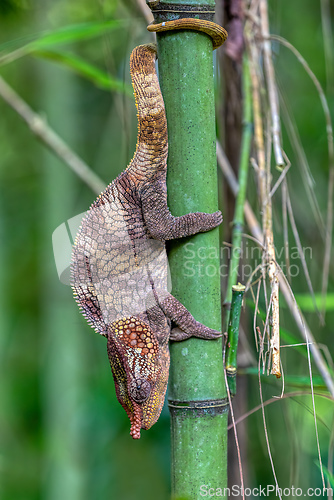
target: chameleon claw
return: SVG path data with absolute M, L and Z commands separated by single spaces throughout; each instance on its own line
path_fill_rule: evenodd
M 192 333 L 188 333 L 177 327 L 172 329 L 170 336 L 170 340 L 173 341 L 182 341 L 192 337 L 203 338 L 201 339 L 212 340 L 217 339 L 223 336 L 221 332 L 204 327 L 206 329 L 201 331 Z
M 208 329 L 208 331 L 201 332 L 199 333 L 195 333 L 193 336 L 204 339 L 208 340 L 212 340 L 217 339 L 222 337 L 224 335 L 220 332 L 215 330 Z

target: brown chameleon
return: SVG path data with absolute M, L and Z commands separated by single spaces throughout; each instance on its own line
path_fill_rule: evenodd
M 155 67 L 156 50 L 154 45 L 141 45 L 133 50 L 130 60 L 130 70 L 138 115 L 138 135 L 136 151 L 132 160 L 124 172 L 108 186 L 92 205 L 83 219 L 73 247 L 71 270 L 71 284 L 77 301 L 83 314 L 94 329 L 107 338 L 107 348 L 118 400 L 126 411 L 131 423 L 131 436 L 135 439 L 140 438 L 140 430 L 150 428 L 157 420 L 161 412 L 167 387 L 169 368 L 168 340 L 179 341 L 193 336 L 205 339 L 217 339 L 221 334 L 197 322 L 184 306 L 168 292 L 168 270 L 165 241 L 207 231 L 219 225 L 222 221 L 221 211 L 212 214 L 193 213 L 174 218 L 167 207 L 166 175 L 168 148 L 166 115 Z

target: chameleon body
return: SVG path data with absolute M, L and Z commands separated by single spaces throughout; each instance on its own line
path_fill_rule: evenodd
M 91 206 L 83 220 L 73 248 L 71 271 L 71 283 L 77 301 L 83 314 L 94 329 L 107 338 L 107 348 L 118 400 L 126 411 L 131 423 L 131 436 L 135 439 L 140 438 L 140 430 L 150 428 L 157 420 L 161 412 L 167 387 L 169 368 L 168 339 L 176 341 L 194 336 L 206 339 L 216 339 L 221 334 L 197 322 L 184 306 L 168 292 L 168 272 L 165 240 L 188 236 L 214 228 L 222 222 L 221 212 L 208 213 L 193 213 L 178 217 L 172 216 L 167 205 L 166 176 L 168 147 L 165 109 L 155 69 L 156 51 L 154 45 L 142 45 L 133 50 L 130 60 L 130 70 L 138 114 L 138 135 L 136 151 L 132 160 L 124 172 L 110 184 Z

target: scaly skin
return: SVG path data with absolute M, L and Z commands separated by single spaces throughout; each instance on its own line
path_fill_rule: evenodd
M 149 32 L 161 32 L 175 30 L 193 30 L 203 32 L 207 34 L 212 40 L 214 50 L 223 44 L 226 40 L 228 35 L 225 29 L 213 22 L 205 20 L 193 18 L 182 18 L 173 20 L 155 24 L 155 23 L 150 24 L 147 28 Z
M 77 235 L 72 255 L 71 282 L 78 304 L 91 326 L 100 334 L 107 337 L 107 349 L 116 389 L 117 398 L 127 413 L 131 422 L 131 436 L 135 439 L 140 438 L 140 430 L 150 428 L 157 420 L 161 412 L 167 387 L 169 368 L 168 340 L 183 340 L 192 336 L 208 339 L 216 339 L 220 334 L 196 321 L 183 305 L 168 292 L 167 283 L 168 272 L 165 241 L 207 231 L 222 223 L 222 213 L 195 213 L 177 217 L 172 216 L 167 206 L 166 173 L 168 148 L 165 109 L 155 69 L 155 46 L 144 45 L 133 49 L 130 60 L 130 69 L 137 107 L 139 128 L 136 152 L 128 167 L 117 179 L 113 181 L 91 206 L 84 219 Z M 172 321 L 176 327 L 172 330 Z

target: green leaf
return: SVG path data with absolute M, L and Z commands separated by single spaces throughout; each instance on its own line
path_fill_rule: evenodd
M 313 299 L 311 295 L 307 293 L 302 293 L 294 295 L 299 308 L 305 312 L 316 312 L 315 309 Z M 328 293 L 326 296 L 326 308 L 325 308 L 327 312 L 334 311 L 334 293 Z M 316 293 L 314 297 L 318 308 L 320 311 L 322 308 L 322 293 Z M 254 304 L 251 300 L 247 300 L 247 304 L 254 310 L 255 308 Z M 287 307 L 285 301 L 281 300 L 281 307 Z
M 44 47 L 48 47 L 56 45 L 84 40 L 98 36 L 100 36 L 106 32 L 119 27 L 121 23 L 118 21 L 105 21 L 103 22 L 93 22 L 67 26 L 50 32 L 46 33 L 30 44 L 35 49 Z
M 105 21 L 101 22 L 94 22 L 71 25 L 54 30 L 35 35 L 34 40 L 19 47 L 15 50 L 0 56 L 0 64 L 2 65 L 7 64 L 34 51 L 63 44 L 76 42 L 99 36 L 111 30 L 117 29 L 123 25 L 122 21 Z M 8 48 L 13 46 L 16 41 L 0 45 L 0 52 L 8 52 Z M 18 40 L 18 43 L 22 43 L 22 40 Z
M 323 465 L 322 467 L 323 469 L 323 473 L 325 478 L 328 482 L 331 488 L 334 488 L 334 476 L 328 469 L 328 468 Z M 318 460 L 314 462 L 320 470 L 320 464 Z
M 296 336 L 287 330 L 283 328 L 280 328 L 280 335 L 282 340 L 281 345 L 283 344 L 297 348 L 301 348 L 299 351 L 303 356 L 307 358 L 307 352 L 306 345 L 300 337 L 301 336 Z M 304 344 L 305 345 L 300 345 L 300 344 Z
M 296 294 L 295 297 L 297 303 L 300 309 L 306 312 L 315 312 L 314 305 L 312 297 L 308 294 Z M 326 295 L 326 311 L 334 311 L 334 293 L 330 293 Z M 322 295 L 319 293 L 315 294 L 315 299 L 318 309 L 322 309 Z
M 310 377 L 301 375 L 285 375 L 284 378 L 285 385 L 287 385 L 305 388 L 310 388 Z M 313 384 L 314 389 L 326 389 L 326 387 L 321 376 L 312 376 Z M 248 368 L 238 370 L 238 374 L 245 374 L 254 375 L 258 376 L 258 367 L 250 367 Z M 269 377 L 265 374 L 261 374 L 261 379 L 265 380 L 269 382 L 275 381 L 275 377 Z
M 126 84 L 122 81 L 114 78 L 102 70 L 71 53 L 67 53 L 43 50 L 37 50 L 32 53 L 37 56 L 49 59 L 68 67 L 81 76 L 93 82 L 98 87 L 107 90 L 115 90 L 124 93 L 129 96 L 133 96 L 133 92 L 131 86 Z

